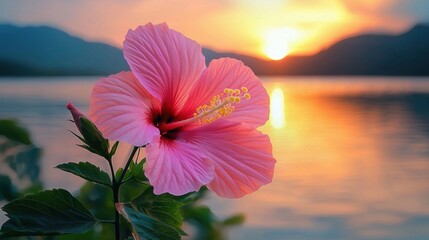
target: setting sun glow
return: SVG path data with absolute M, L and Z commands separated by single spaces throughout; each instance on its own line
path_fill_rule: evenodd
M 270 103 L 270 122 L 273 128 L 283 128 L 285 124 L 285 115 L 284 110 L 285 112 L 284 105 L 284 95 L 282 89 L 278 88 L 275 88 L 271 94 Z
M 296 29 L 290 28 L 277 28 L 273 29 L 265 33 L 265 40 L 264 44 L 263 51 L 267 57 L 273 60 L 278 60 L 282 59 L 288 55 L 292 49 L 291 50 L 291 46 L 299 39 L 300 33 Z
M 264 52 L 267 56 L 268 57 L 273 60 L 278 60 L 282 59 L 287 56 L 289 52 L 289 48 L 285 33 L 284 33 L 277 31 L 271 31 L 267 36 L 264 48 Z

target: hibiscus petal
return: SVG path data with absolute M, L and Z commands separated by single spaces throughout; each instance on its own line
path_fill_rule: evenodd
M 199 80 L 194 86 L 190 93 L 188 102 L 183 110 L 183 114 L 191 115 L 197 107 L 208 103 L 213 96 L 223 93 L 225 88 L 238 89 L 242 87 L 247 87 L 252 99 L 247 100 L 243 98 L 240 103 L 234 104 L 235 109 L 234 112 L 224 118 L 233 121 L 245 123 L 253 127 L 257 127 L 262 125 L 268 120 L 269 112 L 269 97 L 259 78 L 255 76 L 251 69 L 244 65 L 241 61 L 229 58 L 223 58 L 211 61 L 210 65 L 204 72 Z
M 272 147 L 268 136 L 263 134 L 255 129 L 243 124 L 218 119 L 217 121 L 202 127 L 181 132 L 178 137 L 183 139 L 198 146 L 205 155 L 213 162 L 215 169 L 215 175 L 213 181 L 207 186 L 221 197 L 234 198 L 238 198 L 255 191 L 262 186 L 271 182 L 273 175 L 275 160 L 272 155 Z
M 155 194 L 169 193 L 175 195 L 182 195 L 190 192 L 197 191 L 204 185 L 210 182 L 213 178 L 214 170 L 213 163 L 194 145 L 187 143 L 162 137 L 158 137 L 146 147 L 146 157 L 147 161 L 144 168 L 145 173 L 154 189 Z
M 90 98 L 90 109 L 89 107 L 90 118 L 95 124 L 107 139 L 118 141 L 124 141 L 136 146 L 142 146 L 150 142 L 155 136 L 160 134 L 158 128 L 155 127 L 152 120 L 154 113 L 159 112 L 159 101 L 149 94 L 131 72 L 121 72 L 121 73 L 100 79 L 94 86 Z
M 132 71 L 142 84 L 150 93 L 161 101 L 163 107 L 173 108 L 172 114 L 178 113 L 186 101 L 189 92 L 195 81 L 197 81 L 205 67 L 205 59 L 202 53 L 201 47 L 198 43 L 171 29 L 165 23 L 157 25 L 153 25 L 149 23 L 134 30 L 129 30 L 126 36 L 123 47 L 124 55 Z

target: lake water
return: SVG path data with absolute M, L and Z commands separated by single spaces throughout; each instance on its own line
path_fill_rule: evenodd
M 429 78 L 371 78 L 313 77 L 263 77 L 264 84 L 271 96 L 272 106 L 271 118 L 261 130 L 270 135 L 277 164 L 273 183 L 246 197 L 236 200 L 221 199 L 213 196 L 205 202 L 221 217 L 241 212 L 246 213 L 246 224 L 229 232 L 231 239 L 260 240 L 283 239 L 306 240 L 320 239 L 381 240 L 410 239 L 418 240 L 429 239 Z M 37 144 L 44 148 L 42 178 L 47 188 L 62 187 L 75 192 L 82 182 L 75 177 L 52 168 L 58 164 L 70 161 L 91 161 L 101 163 L 102 161 L 75 146 L 77 140 L 66 129 L 74 129 L 65 106 L 68 100 L 87 112 L 89 95 L 96 78 L 70 77 L 71 78 L 0 79 L 0 118 L 16 118 L 30 129 Z M 123 147 L 121 154 L 126 154 L 127 149 Z

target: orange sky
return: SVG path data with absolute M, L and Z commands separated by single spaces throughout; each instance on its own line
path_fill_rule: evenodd
M 426 19 L 426 14 L 421 12 L 422 8 L 429 9 L 429 1 L 419 0 L 285 0 L 220 0 L 216 1 L 206 0 L 125 0 L 121 1 L 109 0 L 86 0 L 66 1 L 42 0 L 37 1 L 27 0 L 18 1 L 4 0 L 0 3 L 0 22 L 9 22 L 25 25 L 49 25 L 58 27 L 89 40 L 104 41 L 120 47 L 128 28 L 134 28 L 150 21 L 155 23 L 166 22 L 173 28 L 196 40 L 204 46 L 220 51 L 232 51 L 261 57 L 265 57 L 264 49 L 269 45 L 277 44 L 276 51 L 286 47 L 291 54 L 312 54 L 347 36 L 361 33 L 378 31 L 396 33 L 403 31 L 415 23 Z

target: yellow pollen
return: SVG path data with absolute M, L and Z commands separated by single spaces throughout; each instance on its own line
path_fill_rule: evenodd
M 240 103 L 242 99 L 250 99 L 250 95 L 246 87 L 242 87 L 241 90 L 237 89 L 225 88 L 222 94 L 216 95 L 210 100 L 209 105 L 205 104 L 196 108 L 196 112 L 194 114 L 194 121 L 198 120 L 200 124 L 206 124 L 212 122 L 217 119 L 228 115 L 232 113 L 235 109 L 234 104 Z M 186 121 L 191 121 L 190 119 Z

